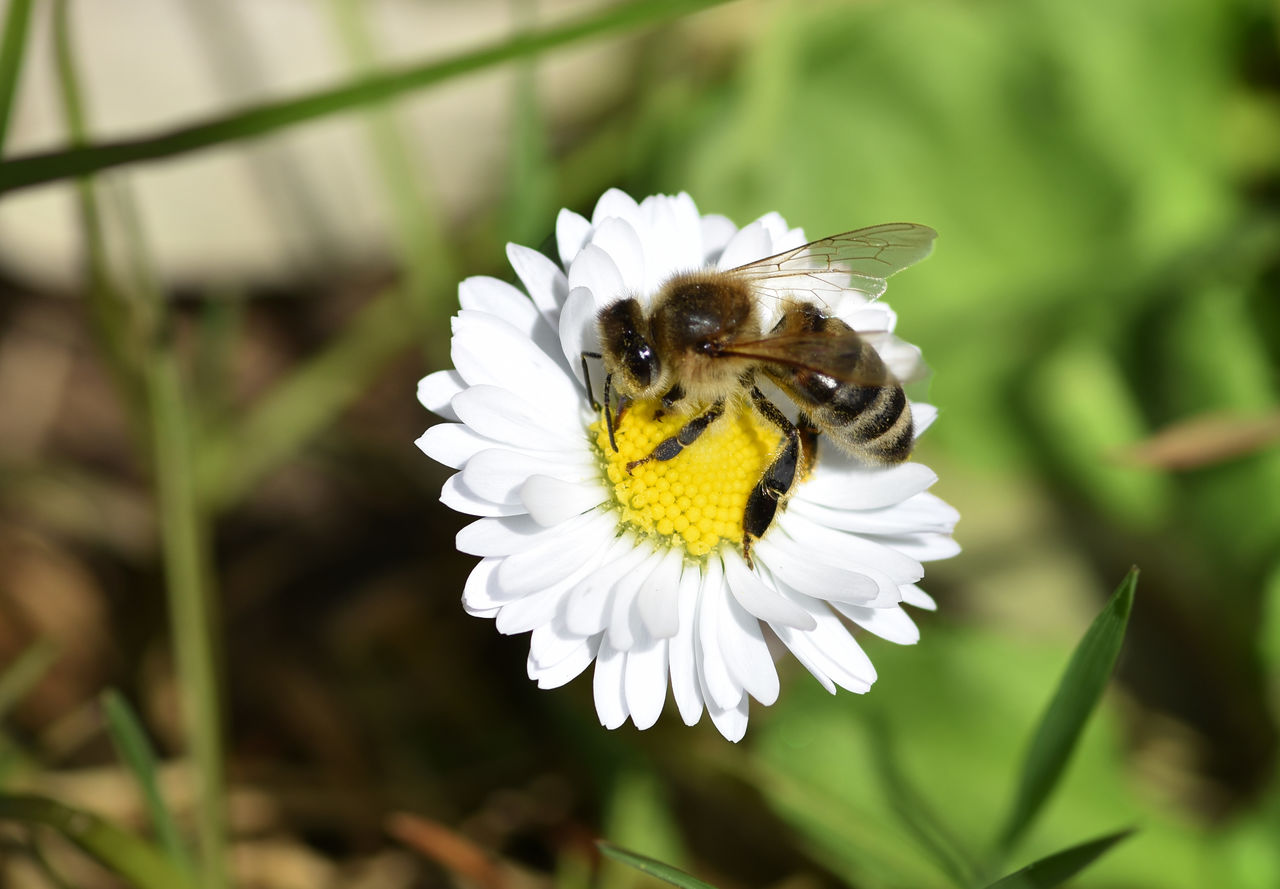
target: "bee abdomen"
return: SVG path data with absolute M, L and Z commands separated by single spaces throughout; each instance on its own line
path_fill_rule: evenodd
M 888 464 L 902 462 L 909 457 L 913 441 L 913 426 L 909 403 L 900 386 L 869 387 L 845 386 L 838 397 L 814 411 L 813 417 L 834 440 L 856 456 L 874 463 Z

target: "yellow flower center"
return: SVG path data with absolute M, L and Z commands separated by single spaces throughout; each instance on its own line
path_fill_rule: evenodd
M 671 413 L 660 415 L 658 401 L 634 402 L 620 419 L 615 418 L 616 453 L 611 447 L 604 419 L 590 426 L 623 521 L 640 533 L 665 538 L 668 545 L 682 547 L 690 556 L 703 557 L 724 542 L 740 547 L 743 535 L 742 520 L 748 497 L 775 455 L 782 438 L 780 431 L 748 406 L 728 404 L 726 414 L 675 457 L 666 461 L 651 460 L 627 472 L 626 465 L 647 458 L 662 440 L 674 437 L 691 416 Z

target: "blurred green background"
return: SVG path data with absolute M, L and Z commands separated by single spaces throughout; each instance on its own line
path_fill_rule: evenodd
M 994 841 L 1031 730 L 1082 631 L 1132 563 L 1144 571 L 1118 672 L 1056 796 L 1010 865 L 1131 825 L 1140 829 L 1073 884 L 1094 887 L 1280 886 L 1280 790 L 1275 773 L 1280 694 L 1280 72 L 1276 7 L 1257 0 L 935 0 L 638 4 L 386 2 L 206 4 L 156 0 L 109 28 L 86 3 L 8 1 L 0 88 L 16 83 L 0 179 L 0 298 L 0 791 L 36 791 L 148 833 L 146 810 L 105 732 L 98 694 L 120 688 L 159 752 L 161 788 L 184 834 L 219 817 L 192 774 L 212 781 L 225 752 L 232 868 L 241 887 L 637 886 L 649 878 L 594 857 L 593 835 L 679 865 L 722 887 L 949 886 L 903 825 L 885 781 L 887 757 L 974 855 Z M 960 510 L 960 557 L 930 566 L 923 585 L 941 603 L 913 649 L 866 641 L 881 678 L 868 697 L 830 696 L 790 661 L 777 706 L 754 709 L 745 742 L 730 746 L 706 722 L 689 730 L 671 712 L 650 732 L 596 726 L 588 680 L 541 693 L 523 675 L 527 641 L 464 615 L 457 600 L 472 560 L 452 551 L 461 518 L 435 501 L 446 474 L 411 445 L 431 419 L 413 399 L 416 379 L 444 365 L 457 280 L 473 273 L 513 279 L 502 253 L 507 240 L 549 248 L 558 207 L 586 212 L 610 185 L 640 195 L 681 190 L 740 224 L 774 209 L 815 237 L 888 220 L 924 222 L 941 232 L 934 256 L 891 283 L 900 334 L 924 348 L 941 416 L 916 456 L 940 474 L 934 491 Z M 157 134 L 224 115 L 210 152 L 177 153 L 173 145 L 89 179 L 40 186 L 14 158 L 112 141 L 154 147 Z M 0 886 L 120 886 L 96 863 L 17 821 L 0 833 Z M 406 70 L 490 42 L 507 47 L 486 66 L 330 102 L 296 127 L 286 119 L 290 98 L 385 70 Z M 521 29 L 550 32 L 585 15 L 600 31 L 566 47 L 503 43 Z M 158 56 L 176 32 L 194 57 Z M 71 155 L 71 172 L 94 172 L 93 152 Z M 262 105 L 258 131 L 234 112 Z M 136 94 L 141 64 L 158 92 Z M 212 725 L 225 750 L 199 746 Z

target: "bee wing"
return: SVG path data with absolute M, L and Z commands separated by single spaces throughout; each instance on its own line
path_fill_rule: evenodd
M 734 274 L 744 277 L 756 288 L 779 298 L 789 291 L 808 291 L 814 293 L 856 291 L 873 300 L 885 292 L 888 277 L 928 256 L 938 233 L 927 226 L 909 223 L 888 223 L 838 234 L 729 270 Z
M 919 350 L 887 332 L 841 332 L 805 332 L 776 334 L 758 340 L 735 343 L 721 350 L 720 354 L 751 359 L 815 372 L 857 386 L 903 385 L 924 378 L 929 371 L 920 357 Z M 880 354 L 883 363 L 878 366 L 864 360 L 863 345 L 870 345 Z

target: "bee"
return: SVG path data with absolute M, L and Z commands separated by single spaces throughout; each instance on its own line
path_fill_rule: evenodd
M 743 517 L 743 551 L 749 565 L 751 545 L 765 533 L 796 482 L 813 464 L 820 434 L 853 457 L 874 465 L 893 465 L 909 458 L 913 440 L 912 414 L 902 387 L 909 380 L 893 375 L 877 351 L 876 342 L 890 334 L 859 333 L 827 310 L 823 296 L 855 291 L 873 300 L 886 291 L 886 278 L 928 256 L 937 232 L 921 224 L 891 223 L 834 235 L 727 271 L 709 269 L 678 273 L 664 283 L 646 310 L 635 297 L 622 298 L 600 310 L 596 320 L 601 352 L 583 352 L 584 378 L 590 391 L 586 358 L 600 358 L 604 371 L 604 414 L 611 444 L 616 452 L 614 399 L 617 395 L 617 419 L 635 400 L 659 400 L 662 411 L 676 410 L 689 418 L 674 435 L 659 443 L 648 456 L 627 465 L 628 472 L 647 462 L 671 460 L 692 444 L 737 401 L 744 400 L 783 433 L 784 441 L 748 497 Z M 761 378 L 775 384 L 800 410 L 794 422 L 759 388 Z M 764 331 L 764 309 L 769 298 L 781 306 L 776 325 Z M 819 301 L 800 299 L 803 292 Z

